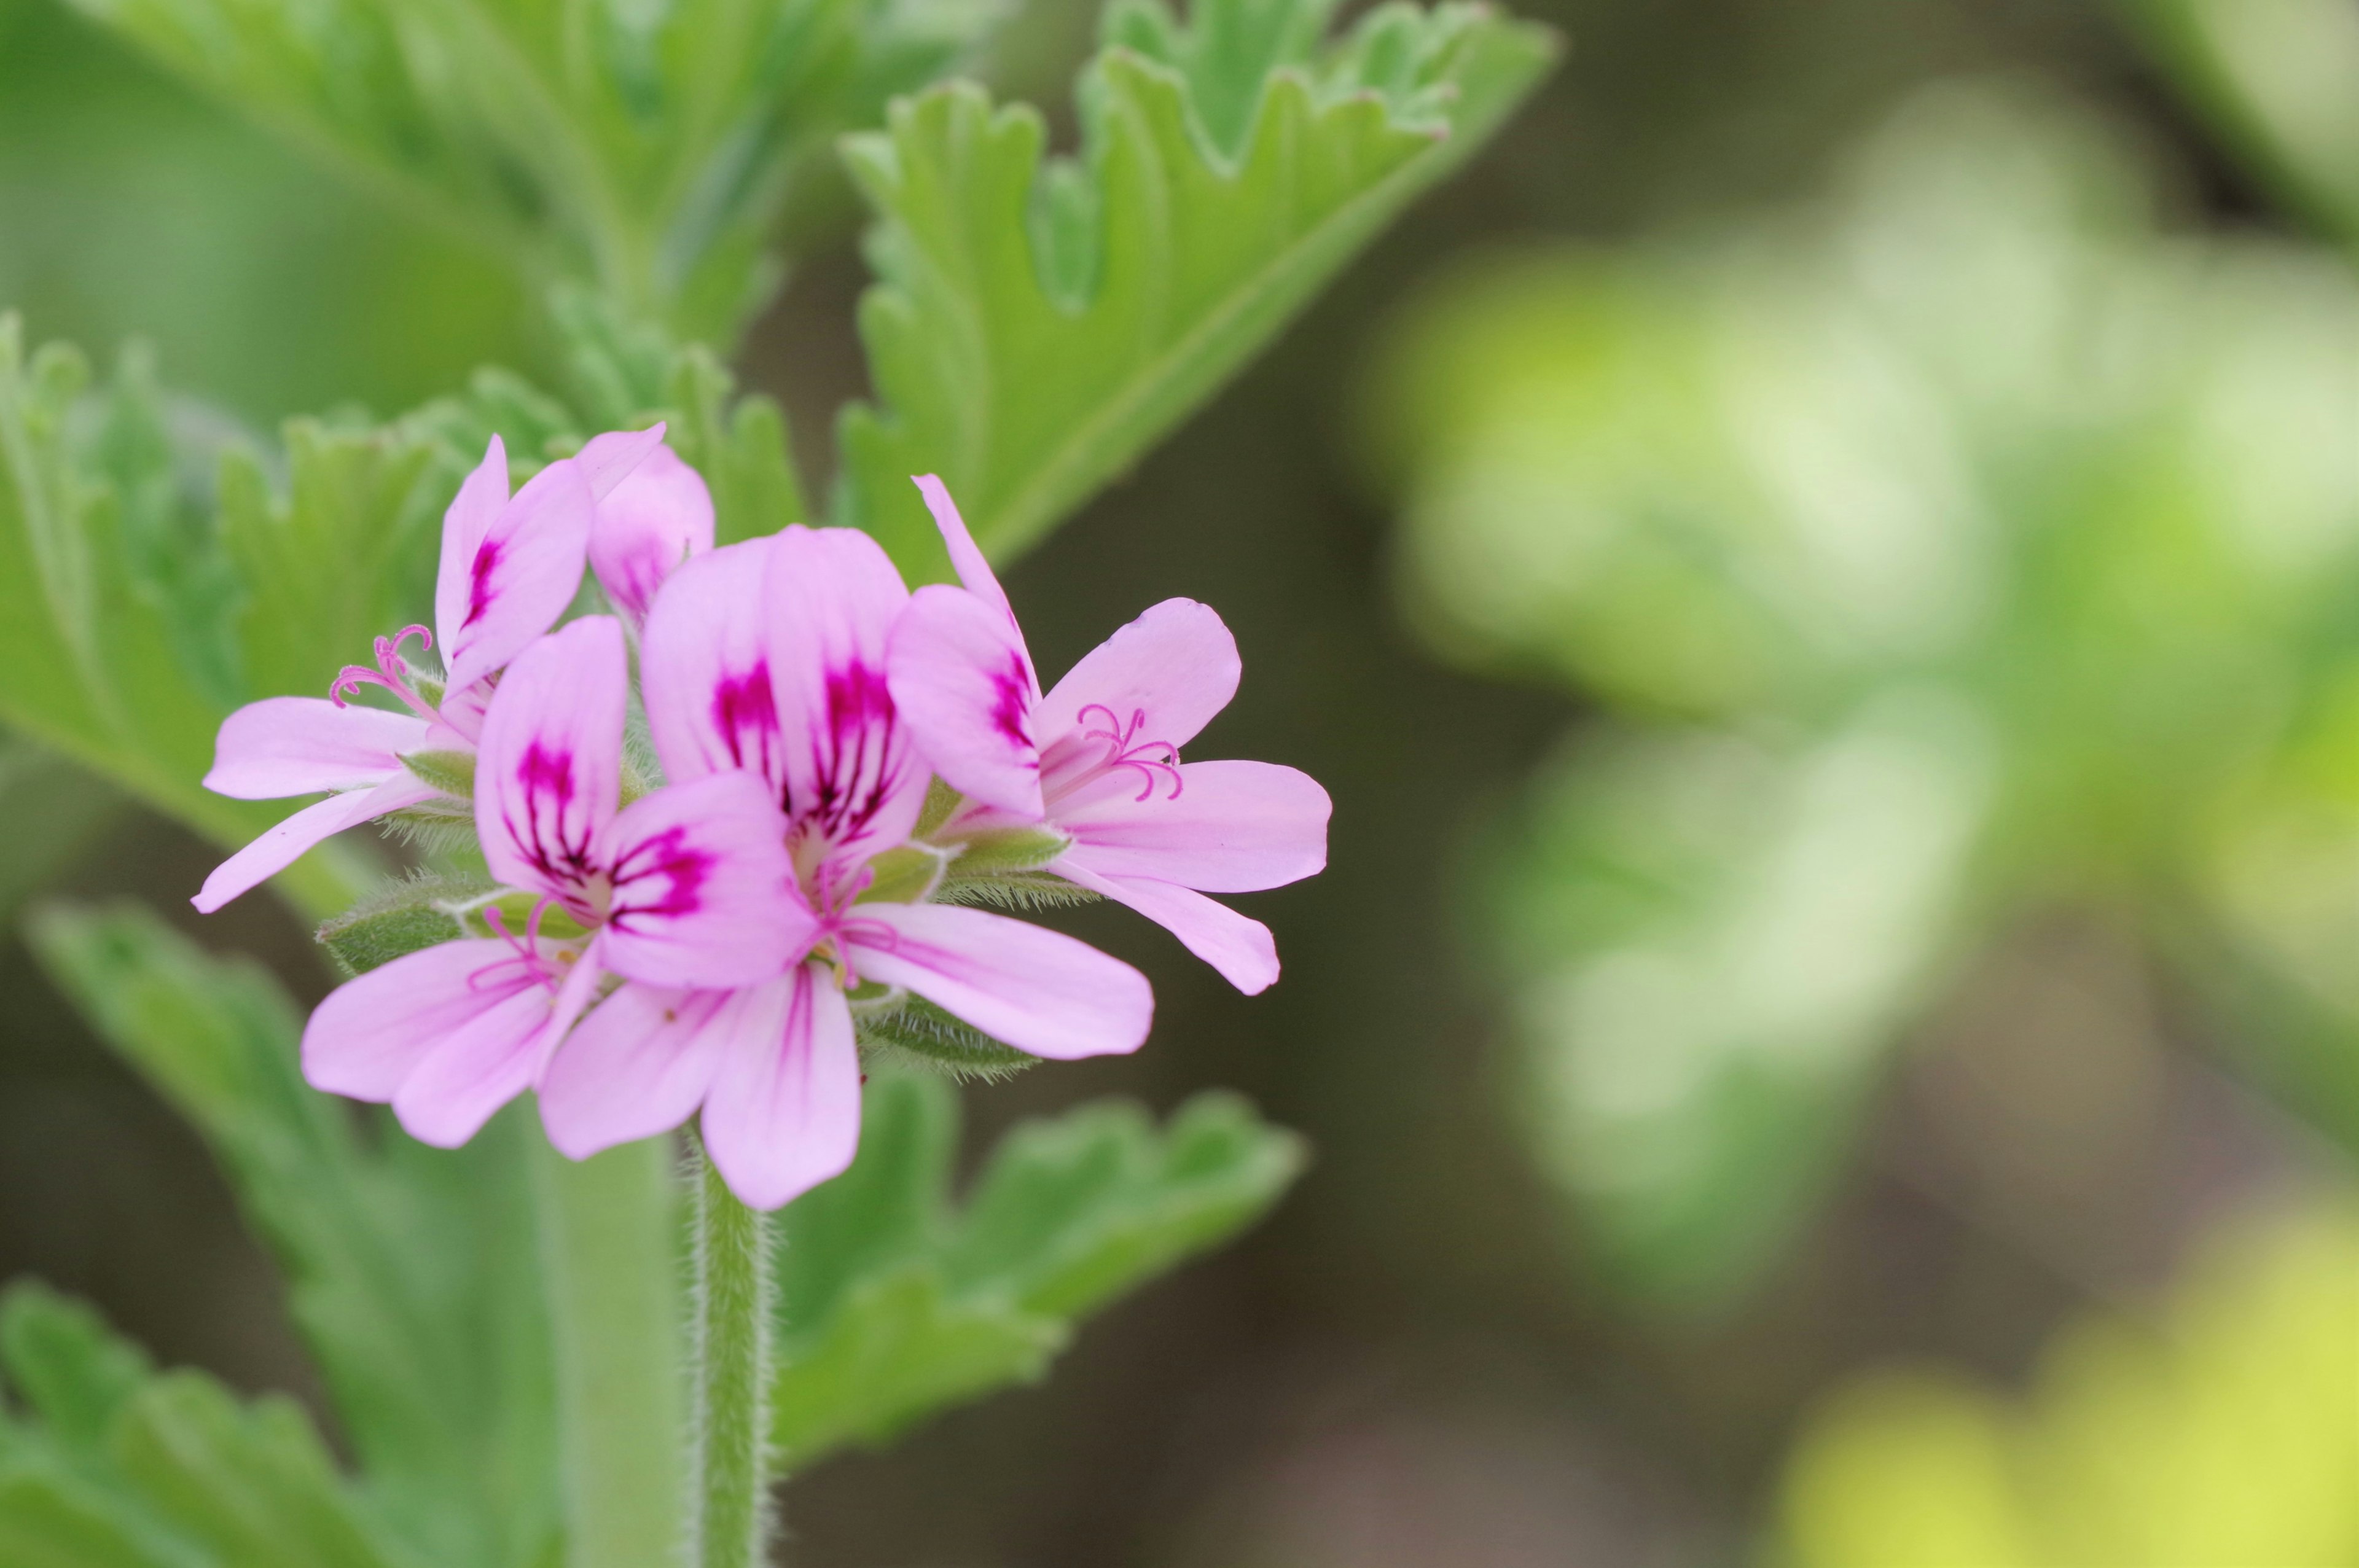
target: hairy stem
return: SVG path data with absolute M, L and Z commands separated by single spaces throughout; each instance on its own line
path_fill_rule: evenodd
M 556 1365 L 568 1568 L 640 1568 L 665 1563 L 679 1535 L 682 1514 L 680 1347 L 675 1242 L 679 1196 L 671 1141 L 662 1138 L 624 1146 L 576 1164 L 549 1148 L 535 1131 L 535 1188 Z
M 770 1217 L 742 1205 L 729 1190 L 698 1142 L 693 1160 L 696 1213 L 692 1308 L 695 1361 L 690 1454 L 696 1486 L 688 1561 L 694 1568 L 766 1568 L 774 1521 L 768 1494 L 768 1389 L 771 1377 L 773 1289 L 769 1262 Z

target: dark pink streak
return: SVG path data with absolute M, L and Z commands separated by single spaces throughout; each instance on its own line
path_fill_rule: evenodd
M 528 745 L 516 772 L 527 821 L 521 826 L 504 814 L 503 823 L 525 860 L 555 884 L 566 888 L 568 906 L 578 914 L 587 906 L 579 891 L 589 876 L 591 823 L 578 823 L 579 838 L 567 838 L 567 817 L 577 790 L 571 753 L 545 750 L 537 739 Z
M 625 931 L 647 920 L 682 918 L 702 907 L 701 890 L 713 872 L 715 857 L 689 842 L 687 827 L 676 826 L 633 846 L 612 870 L 615 895 L 611 922 Z
M 742 768 L 752 767 L 774 777 L 773 761 L 780 729 L 766 663 L 756 663 L 740 677 L 723 676 L 715 685 L 712 711 L 712 720 L 729 752 L 733 765 Z
M 822 722 L 810 739 L 814 799 L 785 802 L 789 819 L 798 828 L 815 827 L 840 846 L 858 837 L 898 787 L 906 762 L 907 746 L 883 670 L 854 659 L 825 672 Z
M 1030 687 L 1029 676 L 1020 656 L 1010 653 L 1006 669 L 994 676 L 995 699 L 992 719 L 995 727 L 1009 742 L 1028 749 L 1033 743 L 1027 726 Z
M 502 553 L 500 543 L 495 540 L 487 540 L 479 546 L 472 563 L 469 610 L 462 624 L 462 628 L 474 624 L 489 607 L 494 595 L 490 579 L 501 558 Z

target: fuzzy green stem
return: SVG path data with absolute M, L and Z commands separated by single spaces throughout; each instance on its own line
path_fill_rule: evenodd
M 625 1145 L 576 1164 L 554 1152 L 536 1134 L 534 1179 L 556 1367 L 568 1568 L 639 1568 L 664 1563 L 679 1535 L 682 1509 L 679 1460 L 683 1422 L 675 1240 L 678 1219 L 675 1159 L 669 1138 Z
M 768 1391 L 771 1376 L 773 1288 L 769 1260 L 770 1218 L 736 1200 L 698 1142 L 693 1159 L 696 1210 L 692 1311 L 695 1357 L 690 1457 L 697 1487 L 688 1560 L 693 1568 L 767 1568 L 773 1521 L 768 1486 Z

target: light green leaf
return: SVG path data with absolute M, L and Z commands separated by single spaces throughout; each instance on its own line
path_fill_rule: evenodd
M 848 1444 L 878 1444 L 930 1414 L 1010 1384 L 1036 1381 L 1070 1338 L 1078 1317 L 1243 1229 L 1274 1204 L 1303 1163 L 1299 1140 L 1260 1122 L 1240 1100 L 1212 1095 L 1189 1102 L 1160 1132 L 1136 1107 L 1105 1103 L 1017 1129 L 994 1153 L 963 1210 L 948 1195 L 959 1127 L 955 1093 L 944 1082 L 916 1075 L 876 1075 L 868 1087 L 861 1152 L 851 1172 L 796 1201 L 779 1217 L 781 1372 L 774 1398 L 775 1436 L 783 1464 L 799 1468 Z
M 799 0 L 763 5 L 694 0 L 659 5 L 548 5 L 516 0 L 419 5 L 410 0 L 78 0 L 78 7 L 234 107 L 506 254 L 527 278 L 567 277 L 592 284 L 629 309 L 659 318 L 688 335 L 728 341 L 776 282 L 779 265 L 768 251 L 782 213 L 810 206 L 829 176 L 824 156 L 836 133 L 874 123 L 887 97 L 929 81 L 971 45 L 996 14 L 990 5 Z
M 0 1293 L 0 1368 L 16 1394 L 45 1426 L 49 1440 L 71 1451 L 97 1451 L 140 1388 L 152 1375 L 151 1364 L 140 1347 L 114 1335 L 92 1308 L 57 1294 L 37 1281 L 23 1281 Z
M 1328 0 L 1201 0 L 1186 27 L 1152 5 L 1117 5 L 1079 92 L 1084 140 L 1079 163 L 1043 162 L 1045 123 L 1028 105 L 995 108 L 980 88 L 953 83 L 893 106 L 886 132 L 851 138 L 845 154 L 878 220 L 867 247 L 881 281 L 863 300 L 860 321 L 880 406 L 849 409 L 840 428 L 844 467 L 836 515 L 877 535 L 913 579 L 944 577 L 946 563 L 909 476 L 940 472 L 985 549 L 1003 559 L 1027 546 L 1134 462 L 1232 375 L 1408 202 L 1474 152 L 1549 65 L 1554 36 L 1460 5 L 1424 14 L 1396 4 L 1367 14 L 1344 40 L 1321 47 Z
M 146 913 L 128 907 L 108 912 L 49 910 L 34 920 L 28 935 L 48 970 L 104 1038 L 200 1130 L 224 1167 L 255 1228 L 273 1249 L 288 1278 L 291 1312 L 316 1356 L 364 1475 L 364 1502 L 374 1518 L 428 1563 L 512 1568 L 538 1564 L 557 1529 L 552 1379 L 523 1140 L 538 1135 L 511 1111 L 460 1152 L 428 1151 L 378 1115 L 364 1140 L 344 1104 L 310 1089 L 298 1076 L 298 1016 L 277 986 L 255 965 L 207 957 Z

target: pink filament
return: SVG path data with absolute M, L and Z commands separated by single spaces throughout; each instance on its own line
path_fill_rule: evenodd
M 1105 728 L 1087 730 L 1084 734 L 1107 742 L 1107 753 L 1101 768 L 1130 767 L 1138 771 L 1144 781 L 1136 800 L 1144 803 L 1154 794 L 1160 773 L 1168 773 L 1171 785 L 1169 799 L 1179 799 L 1184 786 L 1177 747 L 1162 741 L 1135 741 L 1146 721 L 1145 709 L 1136 709 L 1125 726 L 1114 710 L 1101 703 L 1084 706 L 1076 715 L 1077 721 L 1086 721 L 1093 711 L 1103 716 Z
M 400 645 L 414 634 L 422 640 L 422 652 L 430 652 L 434 643 L 431 632 L 424 625 L 411 624 L 391 638 L 375 638 L 376 668 L 353 665 L 344 665 L 331 687 L 331 699 L 339 707 L 345 706 L 346 694 L 368 683 L 386 687 L 420 717 L 433 722 L 440 717 L 408 685 L 409 668 L 399 654 Z

